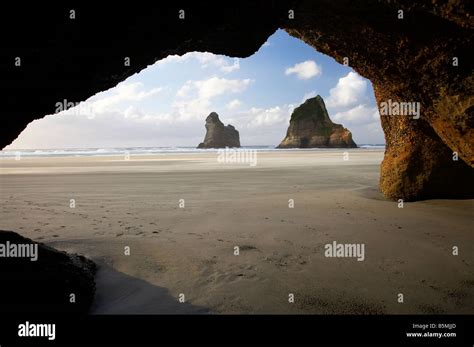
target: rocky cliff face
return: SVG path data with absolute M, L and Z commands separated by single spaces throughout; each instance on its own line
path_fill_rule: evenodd
M 277 148 L 316 148 L 320 147 L 339 148 L 353 148 L 357 146 L 352 139 L 351 132 L 340 124 L 336 124 L 331 121 L 322 98 L 318 96 L 308 99 L 301 105 L 294 110 L 291 116 L 290 123 L 286 136 Z
M 197 148 L 215 148 L 236 147 L 240 147 L 239 132 L 230 124 L 226 126 L 221 122 L 217 113 L 213 112 L 206 118 L 206 133 L 205 138 L 203 142 L 199 144 Z
M 471 46 L 474 39 L 471 2 L 462 0 L 439 1 L 427 0 L 404 1 L 298 0 L 291 1 L 243 0 L 238 2 L 228 1 L 219 5 L 209 2 L 185 2 L 185 20 L 178 17 L 180 6 L 171 2 L 158 2 L 145 6 L 135 2 L 125 7 L 83 3 L 74 5 L 77 15 L 73 20 L 68 17 L 72 5 L 65 3 L 55 5 L 10 3 L 8 11 L 0 11 L 0 33 L 2 40 L 0 63 L 2 105 L 0 112 L 2 119 L 0 147 L 8 145 L 32 121 L 55 111 L 55 103 L 66 99 L 72 102 L 82 101 L 98 92 L 105 90 L 170 54 L 183 54 L 190 51 L 204 51 L 236 57 L 250 57 L 278 27 L 342 63 L 346 60 L 353 69 L 373 83 L 376 99 L 379 104 L 390 99 L 399 102 L 421 102 L 421 118 L 381 116 L 381 120 L 386 139 L 386 153 L 381 169 L 380 188 L 387 198 L 413 200 L 431 197 L 474 197 L 474 126 L 473 63 Z M 15 57 L 21 57 L 21 66 L 15 66 Z M 124 65 L 124 57 L 130 57 L 130 65 Z M 289 18 L 289 10 L 294 12 L 293 20 Z M 454 151 L 460 160 L 453 161 Z
M 472 15 L 466 2 L 458 0 L 448 2 L 436 1 L 365 1 L 363 5 L 352 5 L 346 0 L 334 2 L 324 0 L 316 2 L 304 1 L 299 8 L 300 14 L 298 22 L 289 22 L 286 29 L 290 34 L 301 39 L 319 51 L 333 57 L 342 64 L 346 60 L 353 69 L 372 82 L 378 107 L 389 100 L 400 103 L 417 101 L 420 105 L 420 117 L 381 115 L 381 123 L 385 134 L 386 146 L 385 156 L 381 168 L 380 188 L 386 197 L 394 199 L 414 200 L 428 198 L 474 197 L 474 130 L 473 59 L 465 48 L 472 45 L 474 37 Z M 355 41 L 345 27 L 351 27 L 350 32 L 358 34 Z M 317 18 L 332 18 L 327 20 L 317 20 Z M 457 153 L 459 160 L 453 160 Z
M 0 295 L 0 309 L 1 313 L 12 312 L 20 312 L 87 313 L 92 305 L 96 288 L 94 278 L 96 270 L 95 263 L 81 256 L 58 251 L 45 245 L 23 237 L 13 232 L 0 230 L 0 286 L 2 295 Z M 21 254 L 35 255 L 36 261 L 30 261 L 34 258 L 17 257 Z M 70 294 L 75 294 L 75 303 L 70 303 Z M 30 250 L 29 254 L 25 249 Z M 36 251 L 32 247 L 37 247 Z

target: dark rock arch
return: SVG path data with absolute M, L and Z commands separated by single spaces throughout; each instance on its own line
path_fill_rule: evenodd
M 354 1 L 313 0 L 277 1 L 233 1 L 219 5 L 213 2 L 158 2 L 145 5 L 133 3 L 122 7 L 115 4 L 56 4 L 47 9 L 43 3 L 0 10 L 0 28 L 2 47 L 0 54 L 1 91 L 3 99 L 1 110 L 2 122 L 0 144 L 2 148 L 12 142 L 29 122 L 54 112 L 56 102 L 64 100 L 78 102 L 115 85 L 126 78 L 170 54 L 183 54 L 189 51 L 205 51 L 237 57 L 246 57 L 254 53 L 276 29 L 280 28 L 340 62 L 349 57 L 349 63 L 358 73 L 372 81 L 377 101 L 421 102 L 421 118 L 381 116 L 387 147 L 381 170 L 381 190 L 389 198 L 411 200 L 436 197 L 473 197 L 474 133 L 472 128 L 473 86 L 473 63 L 472 50 L 473 22 L 469 2 L 457 0 L 447 2 L 424 0 L 408 1 L 396 0 L 389 2 L 380 0 Z M 14 66 L 15 57 L 21 57 L 22 67 Z M 179 20 L 179 9 L 185 9 L 185 20 Z M 288 19 L 288 9 L 294 10 L 295 19 Z M 68 13 L 73 8 L 77 17 L 71 20 Z M 130 66 L 124 66 L 124 57 L 130 57 Z M 458 153 L 460 160 L 452 161 L 453 152 Z M 452 66 L 453 57 L 458 59 L 458 66 Z M 401 9 L 405 18 L 397 18 Z

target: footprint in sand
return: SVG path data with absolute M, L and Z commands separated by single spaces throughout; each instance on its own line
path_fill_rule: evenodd
M 257 247 L 250 245 L 241 245 L 243 246 L 239 246 L 239 250 L 242 251 L 258 250 Z

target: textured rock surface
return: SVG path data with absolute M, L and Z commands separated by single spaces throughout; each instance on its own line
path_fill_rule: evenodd
M 401 117 L 381 117 L 387 145 L 380 183 L 381 189 L 387 197 L 413 199 L 428 197 L 450 197 L 473 196 L 474 134 L 473 59 L 472 54 L 473 26 L 471 2 L 460 0 L 441 1 L 437 0 L 394 1 L 370 0 L 362 1 L 338 0 L 254 1 L 224 2 L 221 6 L 211 2 L 152 3 L 145 5 L 132 3 L 124 7 L 105 4 L 75 4 L 76 20 L 69 19 L 70 5 L 64 3 L 48 6 L 43 3 L 25 5 L 12 3 L 9 11 L 0 11 L 0 33 L 2 40 L 0 59 L 2 105 L 0 112 L 2 119 L 0 147 L 6 146 L 33 120 L 54 112 L 56 102 L 66 99 L 72 102 L 82 101 L 98 92 L 112 87 L 124 79 L 170 54 L 182 54 L 189 51 L 205 51 L 237 57 L 245 57 L 254 53 L 277 28 L 284 28 L 289 33 L 342 63 L 346 56 L 350 64 L 360 75 L 372 80 L 378 103 L 388 100 L 421 102 L 421 117 L 417 120 Z M 186 11 L 186 20 L 179 20 L 177 11 L 183 7 Z M 17 68 L 13 62 L 20 55 L 23 66 Z M 455 162 L 451 160 L 453 152 L 457 152 L 461 160 Z M 288 19 L 288 9 L 294 10 L 294 20 Z M 124 57 L 130 57 L 131 66 L 124 66 Z M 403 19 L 398 18 L 398 10 L 403 10 Z M 453 57 L 458 59 L 458 66 L 453 66 Z
M 386 142 L 385 156 L 381 169 L 380 187 L 386 198 L 411 200 L 438 197 L 474 197 L 474 171 L 473 167 L 474 133 L 473 61 L 472 50 L 464 49 L 473 43 L 473 28 L 472 15 L 466 2 L 456 0 L 447 2 L 435 1 L 393 1 L 389 3 L 370 1 L 356 4 L 343 1 L 333 1 L 303 2 L 299 8 L 299 20 L 288 24 L 286 28 L 290 34 L 301 39 L 319 51 L 329 55 L 343 64 L 345 56 L 349 59 L 349 65 L 373 83 L 376 99 L 379 104 L 389 99 L 399 102 L 419 102 L 421 106 L 421 115 L 419 119 L 403 116 L 381 116 Z M 453 161 L 453 152 L 457 152 L 461 160 Z M 453 66 L 453 57 L 458 58 L 459 66 Z M 399 10 L 403 10 L 403 19 L 398 18 Z M 351 39 L 353 33 L 357 33 L 357 40 Z
M 353 148 L 358 147 L 352 139 L 352 135 L 350 131 L 339 124 L 333 123 L 329 117 L 326 107 L 322 98 L 318 96 L 308 99 L 294 110 L 291 116 L 290 123 L 286 136 L 277 148 L 312 148 L 319 147 L 342 148 Z
M 7 241 L 11 244 L 38 244 L 38 261 L 32 261 L 28 258 L 0 257 L 0 286 L 2 295 L 0 295 L 0 312 L 68 312 L 87 313 L 92 303 L 95 292 L 95 283 L 94 278 L 96 267 L 93 262 L 81 256 L 69 254 L 55 250 L 45 245 L 23 237 L 13 232 L 0 230 L 0 244 L 6 245 Z M 76 303 L 70 303 L 70 293 L 75 293 Z
M 206 118 L 206 122 L 205 126 L 206 130 L 206 134 L 203 142 L 198 145 L 198 148 L 215 148 L 236 147 L 240 147 L 240 143 L 239 132 L 230 124 L 226 126 L 221 122 L 217 113 L 213 112 Z

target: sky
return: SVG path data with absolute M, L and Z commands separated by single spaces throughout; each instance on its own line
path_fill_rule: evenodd
M 322 54 L 281 30 L 277 30 L 255 54 L 247 58 L 233 58 L 205 52 L 193 52 L 180 56 L 168 56 L 106 91 L 97 94 L 73 108 L 61 111 L 64 100 L 58 100 L 57 113 L 32 122 L 7 149 L 87 148 L 148 147 L 183 147 L 196 146 L 203 140 L 205 133 L 205 119 L 211 111 L 217 112 L 223 123 L 234 125 L 239 132 L 242 146 L 265 145 L 277 145 L 284 139 L 292 110 L 310 97 L 321 95 L 325 101 L 331 120 L 336 123 L 342 124 L 352 132 L 354 141 L 359 144 L 384 144 L 384 139 L 371 83 L 348 67 L 340 64 L 330 57 Z

